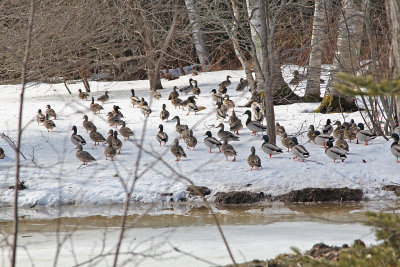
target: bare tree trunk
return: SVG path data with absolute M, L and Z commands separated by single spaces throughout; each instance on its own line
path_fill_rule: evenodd
M 89 74 L 89 70 L 83 67 L 79 69 L 79 74 L 81 78 L 85 88 L 85 91 L 89 93 L 90 91 L 90 85 L 88 81 Z
M 150 89 L 153 91 L 160 89 L 163 89 L 163 87 L 161 83 L 161 78 L 159 70 L 158 72 L 153 70 L 148 70 L 148 76 L 150 85 Z
M 339 91 L 334 88 L 335 84 L 342 82 L 337 78 L 337 73 L 340 72 L 350 73 L 356 75 L 359 68 L 359 55 L 361 43 L 361 36 L 364 24 L 362 6 L 363 1 L 349 0 L 342 0 L 342 11 L 337 42 L 337 47 L 333 69 L 331 72 L 324 98 L 320 106 L 316 111 L 323 113 L 333 112 L 354 111 L 358 110 L 358 109 L 355 103 L 355 97 L 351 96 L 342 96 Z
M 206 47 L 204 43 L 203 35 L 201 29 L 199 21 L 199 12 L 198 12 L 196 4 L 196 0 L 185 0 L 185 4 L 187 8 L 188 12 L 188 16 L 191 24 L 192 25 L 193 39 L 198 57 L 201 65 L 204 70 L 208 70 L 210 62 L 208 54 Z
M 321 71 L 322 49 L 322 43 L 325 38 L 325 31 L 327 23 L 326 18 L 326 0 L 316 0 L 315 5 L 314 17 L 312 34 L 311 45 L 311 50 L 308 69 L 307 70 L 307 83 L 305 91 L 305 101 L 316 102 L 320 101 L 320 79 Z

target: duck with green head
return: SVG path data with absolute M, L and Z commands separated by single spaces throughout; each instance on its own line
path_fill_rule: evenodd
M 325 150 L 325 154 L 330 158 L 334 160 L 334 162 L 339 159 L 343 162 L 347 157 L 346 152 L 338 147 L 334 147 L 332 141 L 327 141 L 326 145 L 327 145 L 326 149 Z
M 364 142 L 365 142 L 366 147 L 368 145 L 368 141 L 370 141 L 376 138 L 377 136 L 371 132 L 367 130 L 364 130 L 364 124 L 362 123 L 360 123 L 356 126 L 358 126 L 359 130 L 356 135 L 356 138 L 361 141 Z
M 205 145 L 210 149 L 209 153 L 212 153 L 212 148 L 218 148 L 219 150 L 219 152 L 221 152 L 221 148 L 222 144 L 220 141 L 213 137 L 212 138 L 212 133 L 209 131 L 208 130 L 205 134 L 205 136 L 207 136 L 204 140 Z
M 304 162 L 306 157 L 307 159 L 310 155 L 310 154 L 306 149 L 304 146 L 299 144 L 297 138 L 295 137 L 293 137 L 291 138 L 294 144 L 295 145 L 291 148 L 291 152 L 294 154 L 294 158 L 292 159 L 301 158 L 302 160 L 302 162 Z
M 267 135 L 263 135 L 262 139 L 260 140 L 264 140 L 264 142 L 261 146 L 261 148 L 266 154 L 270 156 L 271 159 L 272 155 L 276 155 L 282 153 L 283 153 L 282 149 L 277 146 L 276 144 L 272 143 L 269 142 L 269 138 Z
M 256 121 L 252 121 L 251 118 L 251 112 L 250 110 L 246 110 L 243 114 L 243 115 L 247 115 L 248 117 L 246 121 L 246 126 L 251 132 L 252 130 L 253 136 L 256 136 L 257 132 L 261 132 L 265 131 L 267 127 Z

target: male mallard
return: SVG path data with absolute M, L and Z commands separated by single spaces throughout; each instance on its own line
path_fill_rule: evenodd
M 282 149 L 277 146 L 276 144 L 272 143 L 269 142 L 269 138 L 267 135 L 263 135 L 262 139 L 260 140 L 264 140 L 264 142 L 261 147 L 261 148 L 264 152 L 270 156 L 271 159 L 272 155 L 276 155 L 282 153 L 283 153 Z
M 78 91 L 78 97 L 83 100 L 88 100 L 86 99 L 90 96 L 89 95 L 87 92 L 83 92 L 80 88 Z
M 139 108 L 141 108 L 141 112 L 144 116 L 145 117 L 149 117 L 149 116 L 152 112 L 151 108 L 149 107 L 147 102 L 146 101 L 142 101 L 142 106 Z
M 264 116 L 264 114 L 259 107 L 256 107 L 254 114 L 254 120 L 262 124 L 263 124 Z
M 251 168 L 250 172 L 251 170 L 252 172 L 253 168 L 260 169 L 262 167 L 261 164 L 261 159 L 255 153 L 255 149 L 253 145 L 251 148 L 251 154 L 248 156 L 247 161 Z
M 341 159 L 343 163 L 346 158 L 347 158 L 346 153 L 346 152 L 338 147 L 334 147 L 332 141 L 328 140 L 326 144 L 327 146 L 325 150 L 325 154 L 330 158 L 334 160 L 334 163 L 337 159 Z
M 180 161 L 181 158 L 184 157 L 186 158 L 186 152 L 185 154 L 184 150 L 179 144 L 178 138 L 176 138 L 175 137 L 174 142 L 170 149 L 171 153 L 176 157 L 176 161 Z
M 329 119 L 328 118 L 326 123 L 322 128 L 322 133 L 325 135 L 331 135 L 333 131 L 333 128 L 331 124 L 331 120 Z
M 113 147 L 112 142 L 112 140 L 110 140 L 106 143 L 109 145 L 105 148 L 104 153 L 106 157 L 106 160 L 108 160 L 108 157 L 111 157 L 112 162 L 113 160 L 113 159 L 117 154 L 117 150 Z
M 195 115 L 196 115 L 196 114 L 199 110 L 195 100 L 194 99 L 195 97 L 194 96 L 190 96 L 189 98 L 188 96 L 188 102 L 186 106 L 187 106 L 188 110 L 187 114 L 185 115 L 188 116 L 191 111 L 194 111 Z
M 339 133 L 343 133 L 344 135 L 344 127 L 346 126 L 342 126 L 342 125 L 340 121 L 337 121 L 333 124 L 336 126 L 337 126 L 333 131 L 333 135 L 335 138 L 339 138 Z
M 359 123 L 358 126 L 360 130 L 357 132 L 356 136 L 358 140 L 365 142 L 365 145 L 368 145 L 368 141 L 370 141 L 376 138 L 376 135 L 371 132 L 367 130 L 364 130 L 364 125 L 363 123 Z
M 94 97 L 91 98 L 90 110 L 94 112 L 96 114 L 98 112 L 100 113 L 101 110 L 103 110 L 103 108 L 100 104 L 94 103 Z
M 212 153 L 212 148 L 219 148 L 220 153 L 221 151 L 221 149 L 222 143 L 216 139 L 217 138 L 212 137 L 212 135 L 210 131 L 208 131 L 204 134 L 207 136 L 204 140 L 205 145 L 210 148 L 210 152 L 208 153 Z
M 103 95 L 99 97 L 98 98 L 97 100 L 103 103 L 103 104 L 109 100 L 109 98 L 108 91 L 105 91 L 104 95 Z
M 231 81 L 229 80 L 231 77 L 229 74 L 226 78 L 226 80 L 225 80 L 219 84 L 218 85 L 222 87 L 227 87 L 231 85 Z
M 234 141 L 239 141 L 239 137 L 228 131 L 224 131 L 224 125 L 225 124 L 221 123 L 215 128 L 220 128 L 219 132 L 218 130 L 218 135 L 221 140 Z
M 0 159 L 4 159 L 5 158 L 5 154 L 4 150 L 0 147 Z
M 163 131 L 163 126 L 161 123 L 159 126 L 159 131 L 156 136 L 157 141 L 160 143 L 160 147 L 163 141 L 165 146 L 168 140 L 168 135 L 164 132 Z
M 251 118 L 251 112 L 250 110 L 246 110 L 243 115 L 247 115 L 248 117 L 246 121 L 246 125 L 249 130 L 252 131 L 254 137 L 257 133 L 257 132 L 261 132 L 265 131 L 267 127 L 256 121 L 252 121 Z
M 284 133 L 286 132 L 284 126 L 282 126 L 277 122 L 276 121 L 275 127 L 275 131 L 276 135 L 280 136 Z
M 227 161 L 228 161 L 228 157 L 232 156 L 234 157 L 232 161 L 236 161 L 236 159 L 237 153 L 232 145 L 228 144 L 228 140 L 224 138 L 223 143 L 221 147 L 221 150 L 225 156 Z
M 39 108 L 36 116 L 36 119 L 39 126 L 39 123 L 43 123 L 45 121 L 46 117 L 42 112 L 41 108 L 40 110 Z
M 135 105 L 139 105 L 139 104 L 141 101 L 139 97 L 135 96 L 135 92 L 134 89 L 131 89 L 131 94 L 130 98 L 132 105 L 133 109 L 135 106 Z
M 168 120 L 170 114 L 168 110 L 166 110 L 166 106 L 164 103 L 162 106 L 162 109 L 160 113 L 160 118 L 163 122 L 163 120 L 169 121 Z
M 193 80 L 194 85 L 193 86 L 192 91 L 193 95 L 198 95 L 196 96 L 200 95 L 201 91 L 197 84 L 197 81 L 195 80 Z
M 230 95 L 225 95 L 225 99 L 224 97 L 223 104 L 227 107 L 228 111 L 229 109 L 233 109 L 235 108 L 235 104 L 234 101 L 231 100 L 229 96 Z
M 120 119 L 124 118 L 124 116 L 120 110 L 121 108 L 117 105 L 113 105 L 113 108 L 112 113 L 115 118 Z
M 114 131 L 113 136 L 112 142 L 112 146 L 117 150 L 118 150 L 118 154 L 122 153 L 121 152 L 122 145 L 122 141 L 116 136 L 118 136 L 118 132 L 116 131 Z
M 175 116 L 172 120 L 174 121 L 175 120 L 177 121 L 176 126 L 176 132 L 181 135 L 179 136 L 182 137 L 182 134 L 184 131 L 189 129 L 188 125 L 182 125 L 180 124 L 180 120 L 179 116 Z
M 212 89 L 211 91 L 212 95 L 211 98 L 212 96 L 212 101 L 216 103 L 215 104 L 219 102 L 222 102 L 223 101 L 223 97 L 222 94 L 218 93 L 217 93 L 216 89 Z
M 315 134 L 316 136 L 314 140 L 315 144 L 326 147 L 327 140 L 328 141 L 334 142 L 335 141 L 334 137 L 329 135 L 323 134 L 322 135 L 319 131 L 315 131 Z
M 91 131 L 89 135 L 90 139 L 95 142 L 94 143 L 95 147 L 97 142 L 99 145 L 100 143 L 101 142 L 105 142 L 106 140 L 102 134 L 98 132 L 97 133 L 97 129 L 95 126 Z
M 119 130 L 119 134 L 120 132 L 121 136 L 123 136 L 125 140 L 129 140 L 129 137 L 134 135 L 133 131 L 128 127 L 126 127 L 126 123 L 123 121 L 122 120 L 122 125 Z
M 335 146 L 338 147 L 343 150 L 347 152 L 349 152 L 349 147 L 348 143 L 344 140 L 344 132 L 340 132 L 336 135 L 338 135 L 338 140 L 335 142 Z
M 77 134 L 77 127 L 74 125 L 71 130 L 73 131 L 73 133 L 70 138 L 71 143 L 75 145 L 76 147 L 77 145 L 76 149 L 77 147 L 78 149 L 78 145 L 85 145 L 86 143 L 85 139 L 80 135 Z
M 107 116 L 108 118 L 107 117 L 107 122 L 108 122 L 110 126 L 114 126 L 116 127 L 121 126 L 123 122 L 119 117 L 119 116 L 112 113 L 113 112 L 108 112 Z
M 239 130 L 243 129 L 242 121 L 236 115 L 234 110 L 232 111 L 232 115 L 228 120 L 228 122 L 230 126 L 230 130 L 238 135 L 239 135 Z
M 192 84 L 193 80 L 191 77 L 189 80 L 189 86 L 186 86 L 179 89 L 180 92 L 184 92 L 186 95 L 190 92 L 192 91 L 193 86 Z
M 46 110 L 45 114 L 46 112 L 46 116 L 47 114 L 50 118 L 53 117 L 56 121 L 56 111 L 55 113 L 54 109 L 52 109 L 50 105 L 47 105 Z
M 92 122 L 88 120 L 88 116 L 86 115 L 84 115 L 83 118 L 84 120 L 82 124 L 84 128 L 85 128 L 87 132 L 91 131 L 94 127 L 95 129 L 95 125 Z
M 282 145 L 286 147 L 288 150 L 289 152 L 289 148 L 290 149 L 296 145 L 293 140 L 292 138 L 288 137 L 286 132 L 281 135 L 281 141 Z
M 156 90 L 155 90 L 153 91 L 152 92 L 152 97 L 156 99 L 157 100 L 159 100 L 161 97 L 161 93 Z
M 50 121 L 49 116 L 50 115 L 46 114 L 46 118 L 44 122 L 43 121 L 43 126 L 47 129 L 48 133 L 50 129 L 52 132 L 52 129 L 56 127 L 55 123 L 51 120 Z
M 187 146 L 188 151 L 190 146 L 191 147 L 192 147 L 194 151 L 196 144 L 197 146 L 197 141 L 196 137 L 193 136 L 193 131 L 191 128 L 188 132 L 188 136 L 185 138 L 184 139 L 185 142 Z
M 240 78 L 240 81 L 238 85 L 237 86 L 236 91 L 243 91 L 248 85 L 248 84 L 247 80 L 246 80 L 242 78 Z
M 299 145 L 296 137 L 292 137 L 292 141 L 293 141 L 295 145 L 291 148 L 291 152 L 294 154 L 294 158 L 292 159 L 301 158 L 304 163 L 305 158 L 308 158 L 310 154 L 309 153 L 303 145 Z
M 224 120 L 226 118 L 227 114 L 226 106 L 223 105 L 222 102 L 217 102 L 217 106 L 216 111 L 217 121 L 219 118 L 223 118 L 221 119 Z
M 83 151 L 83 149 L 82 145 L 78 145 L 78 151 L 76 153 L 76 158 L 83 162 L 83 165 L 87 165 L 88 162 L 92 162 L 97 160 L 88 152 L 86 151 Z
M 397 163 L 399 163 L 400 152 L 399 135 L 397 133 L 393 133 L 391 136 L 394 140 L 394 141 L 391 146 L 390 150 L 393 155 L 397 158 Z
M 177 98 L 179 97 L 179 93 L 177 91 L 178 88 L 175 86 L 174 85 L 172 92 L 171 91 L 168 97 L 168 100 L 172 100 L 173 98 Z
M 112 141 L 113 137 L 113 131 L 111 128 L 108 133 L 108 135 L 106 139 L 106 143 L 109 143 L 109 141 Z

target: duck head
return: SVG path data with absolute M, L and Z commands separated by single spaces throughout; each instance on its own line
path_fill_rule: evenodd
M 327 119 L 326 125 L 330 125 L 331 124 L 331 120 L 329 119 Z
M 216 89 L 212 89 L 211 92 L 212 93 L 216 94 L 217 93 Z
M 327 149 L 328 148 L 334 147 L 333 146 L 333 142 L 329 140 L 326 142 Z
M 206 136 L 211 137 L 212 137 L 212 133 L 209 131 L 208 130 L 205 134 Z
M 314 131 L 315 130 L 314 125 L 310 125 L 309 128 L 309 130 Z
M 262 135 L 264 136 L 260 139 L 263 140 L 267 143 L 269 142 L 269 138 L 268 135 Z
M 299 75 L 299 71 L 298 70 L 294 70 L 292 74 L 295 76 Z
M 357 126 L 361 129 L 359 130 L 364 130 L 364 124 L 362 123 L 358 123 Z
M 251 148 L 251 155 L 255 155 L 255 148 L 253 145 Z
M 315 135 L 317 136 L 321 135 L 321 132 L 319 131 L 315 131 Z
M 135 96 L 135 92 L 134 89 L 129 90 L 131 91 L 132 96 Z
M 42 112 L 42 110 L 40 109 L 38 109 L 38 113 L 41 114 Z
M 74 125 L 71 130 L 74 131 L 75 135 L 77 132 L 77 127 Z
M 174 141 L 174 145 L 179 145 L 179 141 L 178 138 L 175 138 Z
M 164 131 L 163 130 L 163 125 L 161 123 L 159 126 L 160 132 Z
M 393 133 L 391 136 L 391 138 L 392 138 L 396 141 L 394 142 L 399 142 L 399 135 L 397 133 Z
M 166 108 L 166 104 L 163 104 L 162 107 L 163 110 L 167 109 Z
M 246 110 L 243 114 L 244 115 L 249 115 L 247 116 L 251 117 L 251 111 L 250 110 Z
M 225 124 L 221 123 L 217 126 L 215 127 L 218 128 L 224 129 L 224 125 Z

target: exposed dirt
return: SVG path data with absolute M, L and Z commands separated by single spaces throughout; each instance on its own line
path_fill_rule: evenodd
M 344 188 L 307 188 L 299 190 L 295 190 L 283 195 L 275 197 L 275 199 L 283 202 L 331 202 L 356 201 L 361 201 L 363 196 L 363 191 L 360 189 L 351 189 L 346 187 Z
M 398 185 L 386 185 L 381 188 L 384 190 L 389 191 L 393 191 L 396 196 L 400 197 L 400 186 Z
M 203 196 L 209 195 L 211 192 L 212 191 L 208 188 L 204 186 L 193 186 L 191 185 L 187 187 L 186 191 L 190 192 L 189 193 L 189 197 L 191 197 L 199 195 L 199 191 Z
M 267 200 L 271 200 L 271 196 L 267 195 L 266 195 L 262 192 L 257 193 L 253 192 L 245 191 L 233 191 L 231 192 L 219 192 L 215 194 L 214 199 L 215 197 L 215 202 L 219 204 L 251 204 Z

